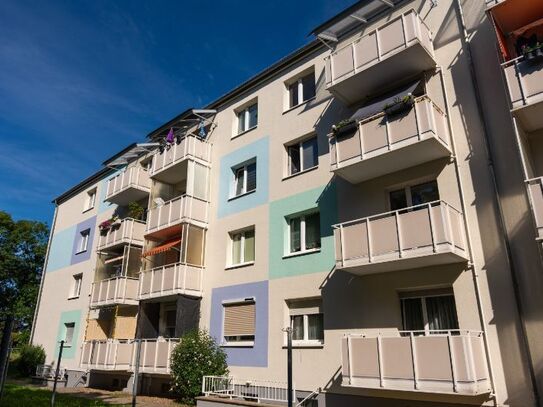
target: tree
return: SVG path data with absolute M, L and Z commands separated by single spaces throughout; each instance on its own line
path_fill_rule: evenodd
M 180 342 L 173 351 L 171 357 L 171 372 L 173 379 L 172 390 L 180 396 L 182 402 L 189 404 L 194 404 L 194 400 L 201 392 L 202 378 L 207 375 L 216 376 L 228 375 L 228 367 L 226 361 L 226 353 L 219 347 L 215 341 L 206 331 L 198 330 L 194 330 L 189 332 L 182 337 Z
M 24 220 L 14 221 L 8 213 L 0 210 L 0 321 L 4 321 L 9 315 L 14 318 L 14 331 L 18 332 L 18 345 L 28 341 L 31 326 L 39 288 L 46 251 L 49 231 L 47 225 L 43 222 Z

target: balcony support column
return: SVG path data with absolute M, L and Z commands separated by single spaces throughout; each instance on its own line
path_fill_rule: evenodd
M 366 230 L 367 234 L 368 250 L 368 262 L 371 263 L 372 263 L 372 253 L 371 236 L 372 238 L 370 231 L 370 223 L 369 219 L 366 219 Z
M 377 338 L 377 351 L 378 363 L 379 373 L 380 387 L 383 388 L 385 387 L 384 382 L 383 366 L 382 347 L 382 341 L 381 334 L 379 331 Z
M 418 379 L 417 363 L 416 361 L 417 357 L 415 345 L 414 340 L 414 336 L 413 332 L 410 332 L 410 343 L 412 358 L 413 377 L 414 383 L 414 388 L 419 390 Z
M 449 331 L 447 336 L 447 340 L 449 351 L 449 356 L 451 367 L 451 374 L 453 385 L 453 390 L 456 394 L 458 392 L 457 379 L 456 369 L 455 358 L 454 350 L 452 344 L 452 339 L 451 332 Z
M 436 240 L 435 233 L 435 229 L 433 216 L 432 205 L 428 203 L 427 209 L 428 207 L 428 213 L 430 230 L 432 243 L 433 252 L 436 253 L 437 251 Z M 439 202 L 440 207 L 445 204 L 441 202 Z

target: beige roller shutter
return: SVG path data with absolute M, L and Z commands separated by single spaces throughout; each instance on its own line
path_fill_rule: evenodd
M 224 336 L 255 336 L 255 323 L 256 317 L 255 302 L 244 302 L 246 303 L 224 304 Z

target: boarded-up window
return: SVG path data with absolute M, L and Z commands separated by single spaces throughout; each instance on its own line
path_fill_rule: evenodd
M 242 302 L 229 304 L 224 304 L 224 337 L 227 342 L 250 342 L 254 341 L 256 316 L 256 307 L 254 301 L 246 301 Z

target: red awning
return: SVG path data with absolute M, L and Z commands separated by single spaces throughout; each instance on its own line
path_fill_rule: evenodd
M 141 257 L 146 257 L 154 255 L 165 252 L 171 249 L 180 244 L 181 240 L 180 238 L 178 239 L 170 240 L 143 253 L 142 253 Z

